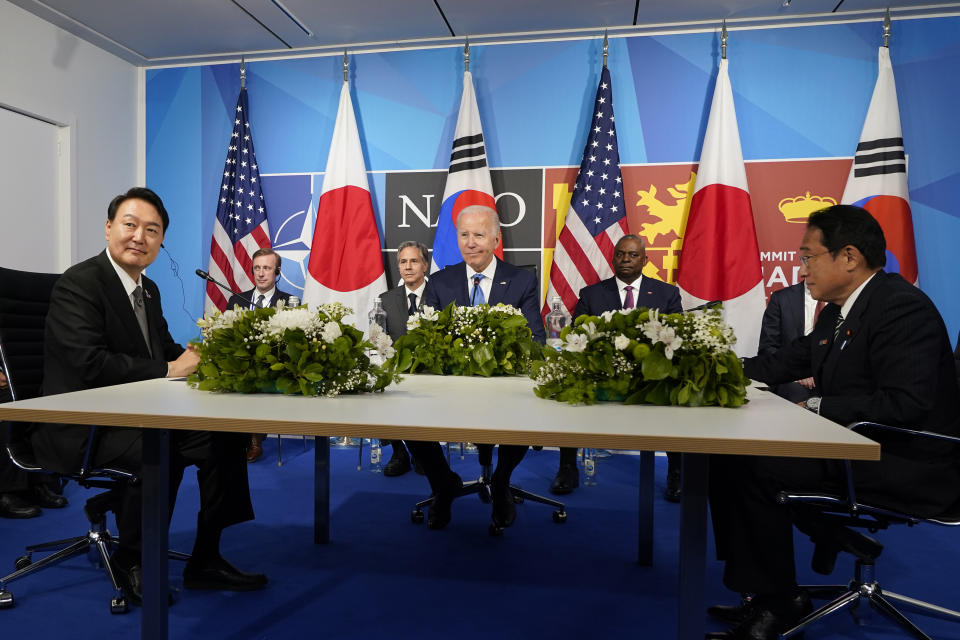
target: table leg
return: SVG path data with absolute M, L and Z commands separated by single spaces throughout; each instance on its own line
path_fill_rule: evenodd
M 143 429 L 143 447 L 141 476 L 142 488 L 142 579 L 143 601 L 141 623 L 141 639 L 166 640 L 168 636 L 168 563 L 169 479 L 170 430 L 152 429 Z
M 330 536 L 329 530 L 330 520 L 330 457 L 329 438 L 325 436 L 318 436 L 314 437 L 315 449 L 314 490 L 315 495 L 314 506 L 314 544 L 329 544 Z
M 706 521 L 708 466 L 708 455 L 684 453 L 682 457 L 682 496 L 679 553 L 679 577 L 678 640 L 701 640 L 704 636 L 704 614 L 706 543 Z
M 638 527 L 638 549 L 637 562 L 642 566 L 653 566 L 654 499 L 654 477 L 655 453 L 651 451 L 642 451 L 640 455 L 639 476 Z

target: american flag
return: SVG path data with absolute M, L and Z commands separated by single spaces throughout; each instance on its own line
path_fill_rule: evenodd
M 611 264 L 615 243 L 628 232 L 614 119 L 612 89 L 609 70 L 604 66 L 598 87 L 587 142 L 563 228 L 557 240 L 547 293 L 542 311 L 544 318 L 550 309 L 552 297 L 559 296 L 568 313 L 573 314 L 581 288 L 613 276 Z
M 255 286 L 251 278 L 252 254 L 260 248 L 271 245 L 265 206 L 248 118 L 248 105 L 246 88 L 241 88 L 238 98 L 232 135 L 227 152 L 211 242 L 209 275 L 239 292 L 251 289 Z M 208 282 L 206 288 L 205 313 L 225 309 L 229 295 L 215 284 Z

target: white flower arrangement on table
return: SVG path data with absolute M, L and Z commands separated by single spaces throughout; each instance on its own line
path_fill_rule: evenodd
M 541 357 L 540 346 L 532 338 L 532 334 L 521 311 L 509 305 L 456 306 L 452 303 L 440 311 L 427 306 L 409 318 L 407 324 L 408 332 L 393 344 L 396 351 L 385 366 L 399 372 L 428 373 L 443 375 L 524 375 L 529 372 L 532 359 Z
M 328 303 L 311 310 L 305 306 L 268 308 L 247 310 L 236 308 L 198 320 L 202 338 L 192 344 L 201 358 L 196 372 L 188 377 L 188 383 L 202 390 L 249 393 L 274 392 L 312 396 L 334 396 L 339 394 L 380 391 L 400 377 L 371 362 L 370 352 L 375 349 L 383 358 L 393 354 L 389 336 L 372 332 L 370 340 L 364 339 L 362 332 L 351 325 L 343 323 L 343 318 L 353 311 L 340 303 Z
M 656 310 L 644 308 L 605 312 L 599 316 L 581 316 L 561 334 L 562 346 L 560 351 L 547 351 L 545 361 L 534 363 L 531 376 L 537 384 L 534 391 L 538 396 L 573 403 L 592 403 L 601 400 L 667 405 L 736 407 L 746 402 L 746 386 L 749 381 L 744 375 L 739 359 L 732 349 L 736 339 L 731 328 L 723 322 L 721 308 L 684 313 L 662 314 Z

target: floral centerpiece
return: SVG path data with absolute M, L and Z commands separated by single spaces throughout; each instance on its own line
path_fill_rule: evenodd
M 534 392 L 540 397 L 569 402 L 590 404 L 600 400 L 617 400 L 629 404 L 641 403 L 667 405 L 738 407 L 746 401 L 746 380 L 740 361 L 732 350 L 735 339 L 732 329 L 723 322 L 720 308 L 662 315 L 653 309 L 639 308 L 634 310 L 608 311 L 599 316 L 581 316 L 562 331 L 562 350 L 546 353 L 546 360 L 534 364 L 531 376 L 537 384 Z
M 421 312 L 410 317 L 407 324 L 408 332 L 394 343 L 395 353 L 385 366 L 400 372 L 471 376 L 525 375 L 529 372 L 533 358 L 540 358 L 540 347 L 532 338 L 532 334 L 521 311 L 509 305 L 457 306 L 452 303 L 440 312 L 426 305 Z
M 381 391 L 399 376 L 371 362 L 371 356 L 375 350 L 383 359 L 393 355 L 390 338 L 377 330 L 372 332 L 370 341 L 365 339 L 362 332 L 342 320 L 353 311 L 339 303 L 322 304 L 314 311 L 302 306 L 244 310 L 237 308 L 199 320 L 201 339 L 192 343 L 201 360 L 197 368 L 187 382 L 202 390 L 248 393 L 273 392 L 311 396 L 333 396 L 344 393 Z

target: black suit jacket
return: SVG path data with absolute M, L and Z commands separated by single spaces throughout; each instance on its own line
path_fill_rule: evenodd
M 619 292 L 615 276 L 597 283 L 585 287 L 580 290 L 577 304 L 574 310 L 574 318 L 585 314 L 597 316 L 606 311 L 617 310 L 622 308 Z M 667 283 L 649 277 L 643 276 L 636 297 L 636 307 L 645 307 L 659 310 L 664 313 L 678 313 L 682 311 L 682 306 L 678 288 Z
M 769 383 L 783 383 L 812 375 L 822 396 L 819 414 L 842 425 L 864 420 L 960 436 L 960 403 L 953 357 L 944 323 L 935 306 L 922 291 L 897 275 L 880 270 L 863 289 L 840 328 L 839 337 L 834 344 L 833 335 L 840 308 L 832 303 L 824 308 L 812 333 L 795 341 L 773 354 L 761 355 L 744 361 L 747 376 Z M 926 448 L 925 457 L 953 454 L 953 447 L 936 444 Z M 900 443 L 879 436 L 885 450 L 899 451 Z
M 379 295 L 387 317 L 387 334 L 395 341 L 401 336 L 407 333 L 407 327 L 406 323 L 409 316 L 409 302 L 408 293 L 405 285 L 402 284 Z M 426 295 L 426 287 L 418 300 L 418 308 L 423 306 Z
M 167 362 L 178 358 L 184 350 L 171 336 L 162 313 L 160 293 L 155 283 L 144 275 L 142 281 L 152 352 L 152 356 L 142 335 L 129 299 L 105 251 L 68 269 L 58 280 L 53 290 L 45 326 L 44 367 L 42 394 L 49 395 L 163 377 L 167 375 Z M 80 465 L 89 430 L 86 426 L 44 424 L 33 432 L 34 448 L 43 467 L 62 472 L 75 471 Z
M 805 283 L 801 282 L 772 293 L 762 319 L 762 326 L 758 346 L 758 355 L 772 354 L 804 335 L 805 325 Z M 792 402 L 801 402 L 817 394 L 814 390 L 807 389 L 795 381 L 782 384 L 770 385 L 771 391 Z
M 232 309 L 236 305 L 243 309 L 247 309 L 251 308 L 256 299 L 254 295 L 256 289 L 252 289 L 247 291 L 242 292 L 242 295 L 234 294 L 229 298 L 226 309 Z M 271 306 L 276 306 L 281 300 L 287 303 L 291 295 L 282 291 L 277 288 L 271 301 Z
M 504 303 L 520 309 L 525 317 L 533 335 L 533 339 L 543 344 L 545 340 L 545 331 L 539 308 L 538 288 L 535 276 L 522 269 L 495 258 L 497 265 L 491 288 L 488 304 Z M 446 267 L 430 276 L 424 295 L 424 304 L 439 310 L 454 302 L 459 306 L 470 306 L 467 282 L 467 269 L 465 261 Z

